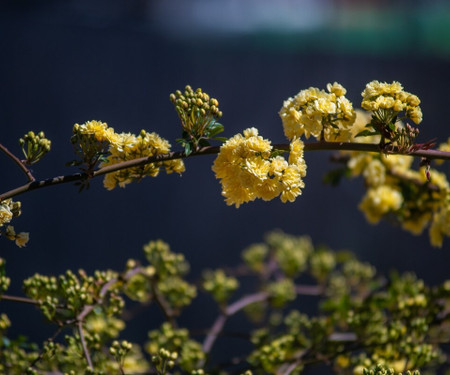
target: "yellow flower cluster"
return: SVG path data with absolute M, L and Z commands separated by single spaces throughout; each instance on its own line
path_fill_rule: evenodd
M 439 151 L 450 152 L 450 138 L 448 138 L 446 142 L 439 144 L 438 149 Z M 437 159 L 435 160 L 436 164 L 440 165 L 444 163 L 444 160 Z
M 92 168 L 98 161 L 103 159 L 100 167 L 116 164 L 122 162 L 139 158 L 156 156 L 169 153 L 171 146 L 169 142 L 155 133 L 149 133 L 142 130 L 138 136 L 130 133 L 117 133 L 105 123 L 98 121 L 89 121 L 81 125 L 79 124 L 74 124 L 72 142 L 80 146 L 82 160 Z M 109 190 L 113 190 L 118 184 L 121 188 L 134 181 L 138 181 L 147 176 L 156 177 L 159 173 L 161 167 L 165 167 L 167 173 L 175 172 L 180 173 L 184 172 L 185 168 L 182 160 L 174 160 L 157 162 L 129 168 L 106 174 L 104 181 L 104 186 Z
M 21 202 L 13 202 L 12 199 L 6 199 L 0 203 L 0 228 L 6 224 L 10 223 L 13 218 L 20 216 L 21 212 Z M 18 247 L 24 247 L 28 243 L 29 239 L 29 233 L 25 232 L 16 233 L 13 226 L 7 225 L 5 232 L 1 233 L 7 238 L 15 242 Z
M 356 116 L 351 102 L 345 97 L 346 89 L 336 82 L 327 86 L 327 92 L 314 87 L 300 91 L 297 95 L 286 100 L 283 105 L 279 113 L 283 123 L 284 132 L 288 139 L 292 139 L 303 135 L 307 138 L 312 136 L 318 139 L 324 139 L 328 141 L 348 141 L 351 136 L 351 129 Z
M 446 204 L 439 207 L 435 213 L 434 213 L 432 222 L 429 229 L 430 241 L 433 246 L 438 247 L 442 247 L 443 240 L 444 236 L 450 236 L 450 202 L 447 200 Z
M 263 139 L 256 128 L 245 129 L 243 134 L 237 134 L 222 145 L 212 168 L 216 175 L 216 178 L 221 179 L 222 189 L 222 194 L 226 199 L 226 203 L 238 207 L 243 203 L 260 198 L 267 201 L 279 196 L 283 203 L 288 201 L 293 202 L 297 196 L 301 194 L 304 183 L 302 179 L 306 174 L 306 166 L 303 156 L 303 142 L 295 138 L 290 145 L 290 152 L 288 160 L 279 155 L 274 155 L 274 151 L 269 140 Z
M 381 120 L 386 119 L 387 116 L 392 117 L 396 116 L 400 112 L 405 111 L 406 116 L 418 125 L 422 120 L 422 113 L 420 107 L 419 108 L 420 101 L 417 96 L 404 91 L 402 85 L 398 82 L 395 81 L 389 84 L 384 82 L 380 82 L 375 80 L 367 84 L 362 94 L 363 99 L 361 105 L 363 109 L 374 112 L 376 116 L 380 116 Z
M 80 125 L 81 124 L 75 124 L 73 128 L 73 133 L 83 135 L 91 135 L 97 141 L 101 143 L 103 142 L 114 143 L 118 142 L 118 134 L 115 133 L 113 128 L 108 127 L 107 123 L 99 121 L 93 120 Z
M 407 230 L 416 235 L 421 234 L 425 228 L 429 226 L 430 241 L 433 246 L 441 247 L 444 236 L 450 236 L 450 186 L 444 174 L 434 169 L 430 169 L 431 181 L 427 180 L 425 166 L 418 171 L 411 169 L 413 159 L 406 155 L 386 155 L 375 153 L 368 153 L 352 152 L 347 166 L 353 176 L 363 175 L 367 191 L 359 206 L 369 222 L 374 224 L 386 217 L 396 218 L 403 229 Z
M 364 213 L 369 222 L 375 224 L 387 213 L 393 211 L 397 211 L 401 206 L 403 202 L 403 197 L 399 191 L 387 185 L 379 185 L 381 186 L 369 188 L 366 194 L 360 204 L 359 207 Z
M 115 134 L 115 142 L 111 143 L 109 149 L 110 154 L 105 162 L 100 165 L 101 167 L 139 158 L 156 156 L 169 153 L 171 145 L 168 141 L 162 138 L 154 132 L 150 133 L 143 130 L 138 136 L 128 133 Z M 156 177 L 159 173 L 161 167 L 164 166 L 167 173 L 173 173 L 171 172 L 181 173 L 185 171 L 184 162 L 179 159 L 174 160 L 157 162 L 125 169 L 107 174 L 104 179 L 104 186 L 109 190 L 113 190 L 118 184 L 121 188 L 134 181 L 138 181 L 146 176 Z

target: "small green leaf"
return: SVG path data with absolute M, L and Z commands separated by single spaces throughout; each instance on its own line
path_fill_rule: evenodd
M 189 143 L 185 143 L 184 148 L 185 148 L 185 152 L 186 156 L 189 156 L 192 152 L 191 144 Z
M 213 139 L 218 141 L 225 142 L 229 139 L 226 137 L 214 137 Z
M 339 129 L 339 127 L 335 124 L 331 122 L 330 124 L 331 126 L 332 127 L 336 129 Z
M 367 129 L 365 130 L 364 130 L 358 133 L 355 137 L 361 137 L 376 135 L 381 134 L 377 131 L 371 131 Z
M 6 349 L 7 348 L 10 346 L 10 340 L 6 337 L 2 337 L 1 340 L 2 338 L 3 345 Z
M 209 128 L 209 134 L 208 134 L 210 138 L 212 138 L 216 135 L 224 131 L 224 127 L 222 124 L 215 122 L 214 125 Z
M 208 139 L 203 138 L 199 140 L 198 145 L 201 147 L 205 147 L 210 146 L 210 143 L 206 140 Z
M 285 152 L 286 151 L 274 149 L 271 153 L 270 156 L 273 158 L 278 156 L 282 156 Z

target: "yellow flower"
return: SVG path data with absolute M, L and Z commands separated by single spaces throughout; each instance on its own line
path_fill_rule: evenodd
M 375 224 L 382 218 L 382 216 L 391 211 L 395 211 L 399 209 L 403 202 L 403 197 L 399 191 L 387 185 L 382 185 L 375 188 L 369 188 L 358 207 L 363 211 L 363 212 L 370 223 Z
M 440 144 L 438 148 L 438 150 L 448 152 L 450 152 L 450 138 L 448 138 L 446 142 Z M 435 160 L 436 164 L 440 165 L 444 163 L 444 160 L 437 159 Z
M 8 225 L 5 232 L 5 237 L 9 239 L 10 240 L 15 241 L 16 245 L 21 248 L 25 246 L 29 241 L 29 233 L 25 232 L 21 232 L 17 234 L 16 233 L 14 227 L 10 225 Z
M 433 215 L 432 222 L 429 229 L 430 243 L 431 241 L 432 246 L 438 247 L 442 247 L 443 241 L 443 236 L 450 236 L 450 206 L 447 202 L 447 204 L 443 206 Z
M 12 220 L 13 216 L 13 213 L 12 213 L 8 203 L 9 203 L 10 200 L 6 200 L 1 203 L 0 204 L 0 227 L 7 223 L 8 223 Z
M 428 224 L 429 224 L 431 216 L 431 212 L 427 212 L 421 215 L 414 215 L 414 216 L 407 219 L 402 222 L 402 228 L 406 230 L 415 235 L 420 235 Z
M 25 232 L 20 232 L 20 233 L 16 235 L 15 242 L 17 246 L 21 248 L 26 246 L 26 245 L 29 241 L 29 233 Z
M 16 233 L 14 227 L 10 225 L 8 225 L 5 232 L 5 237 L 6 237 L 10 240 L 15 240 L 16 236 Z
M 367 184 L 373 187 L 379 186 L 384 184 L 386 176 L 386 169 L 383 164 L 379 159 L 373 159 L 366 167 L 363 172 L 363 175 Z
M 300 194 L 304 184 L 302 179 L 306 174 L 306 165 L 303 159 L 303 142 L 297 139 L 293 141 L 290 147 L 291 151 L 288 162 L 281 156 L 270 156 L 273 150 L 270 141 L 259 136 L 257 128 L 248 128 L 241 134 L 235 135 L 222 145 L 212 168 L 222 185 L 222 194 L 226 199 L 226 203 L 238 207 L 243 203 L 259 198 L 265 200 L 270 200 L 280 195 L 282 202 L 293 201 Z
M 340 97 L 345 95 L 347 91 L 343 86 L 336 82 L 335 82 L 332 84 L 328 83 L 327 85 L 327 89 L 330 93 L 334 93 L 336 96 Z

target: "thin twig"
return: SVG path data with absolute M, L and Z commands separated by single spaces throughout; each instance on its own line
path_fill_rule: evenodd
M 222 330 L 229 316 L 233 315 L 245 307 L 253 303 L 265 300 L 270 296 L 266 291 L 257 293 L 245 296 L 228 306 L 217 318 L 204 340 L 202 347 L 202 351 L 206 354 L 210 352 L 218 336 Z
M 0 150 L 4 152 L 7 156 L 15 162 L 27 177 L 29 182 L 35 181 L 35 179 L 31 172 L 22 161 L 18 158 L 12 153 L 4 146 L 0 143 Z
M 81 343 L 85 358 L 86 358 L 88 365 L 90 369 L 93 369 L 93 366 L 91 358 L 85 341 L 82 324 L 84 323 L 81 320 L 77 322 L 77 326 L 80 337 L 80 339 Z
M 163 296 L 161 296 L 156 287 L 155 279 L 151 279 L 150 286 L 151 284 L 151 288 L 153 295 L 155 301 L 162 312 L 165 318 L 170 324 L 173 328 L 177 328 L 177 323 L 175 319 L 173 311 L 171 310 Z
M 147 164 L 210 154 L 217 154 L 220 150 L 220 146 L 208 146 L 194 152 L 187 156 L 184 152 L 172 152 L 149 157 L 135 159 L 99 168 L 90 175 L 83 173 L 78 173 L 64 176 L 60 176 L 39 181 L 33 181 L 0 195 L 0 202 L 7 198 L 11 198 L 29 191 L 60 184 L 79 181 L 85 179 L 97 177 L 105 174 L 132 167 L 141 166 Z M 315 142 L 305 144 L 304 151 L 332 150 L 351 151 L 380 152 L 379 145 L 373 144 L 342 142 Z M 419 150 L 411 152 L 407 154 L 398 152 L 398 149 L 394 147 L 387 153 L 392 154 L 401 154 L 418 157 L 425 157 L 430 160 L 435 159 L 450 160 L 450 152 L 446 152 L 437 150 Z M 289 151 L 290 144 L 276 144 L 272 147 L 277 150 Z
M 3 294 L 4 295 L 0 295 L 0 301 L 2 300 L 16 302 L 29 304 L 36 305 L 40 305 L 41 303 L 40 301 L 34 300 L 29 298 L 16 296 L 12 296 Z
M 99 296 L 95 303 L 90 305 L 85 305 L 82 311 L 76 316 L 76 321 L 83 321 L 87 315 L 93 311 L 95 307 L 102 303 L 104 298 L 110 287 L 122 279 L 127 280 L 138 273 L 142 273 L 143 271 L 141 267 L 136 267 L 126 272 L 124 276 L 120 277 L 116 277 L 111 279 L 103 285 L 99 293 Z

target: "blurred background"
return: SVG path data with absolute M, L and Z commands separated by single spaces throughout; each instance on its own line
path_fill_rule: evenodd
M 19 155 L 18 139 L 29 130 L 42 131 L 52 140 L 52 152 L 33 168 L 34 175 L 40 179 L 77 172 L 64 164 L 74 158 L 70 142 L 73 124 L 95 119 L 106 122 L 118 132 L 154 131 L 171 142 L 176 151 L 175 139 L 182 133 L 168 94 L 189 84 L 194 88 L 200 87 L 219 101 L 226 136 L 230 137 L 248 127 L 257 126 L 261 135 L 275 143 L 285 142 L 278 111 L 285 99 L 310 86 L 325 88 L 327 83 L 337 81 L 348 89 L 347 97 L 358 107 L 365 84 L 371 80 L 400 81 L 407 91 L 419 95 L 424 116 L 419 141 L 426 141 L 436 136 L 441 143 L 450 135 L 445 114 L 449 104 L 450 66 L 450 2 L 443 0 L 276 0 L 49 0 L 45 1 L 3 0 L 0 4 L 0 142 Z M 7 240 L 0 241 L 0 256 L 5 258 L 12 285 L 9 294 L 21 295 L 21 281 L 35 273 L 58 274 L 68 270 L 122 269 L 128 258 L 143 259 L 142 244 L 160 238 L 169 243 L 174 251 L 184 253 L 191 264 L 191 277 L 197 279 L 202 269 L 236 265 L 240 260 L 240 251 L 250 244 L 261 241 L 267 231 L 277 228 L 295 235 L 308 234 L 316 244 L 326 244 L 335 249 L 352 249 L 362 260 L 373 263 L 381 272 L 413 270 L 428 282 L 437 283 L 449 278 L 450 240 L 446 240 L 441 251 L 430 247 L 427 233 L 417 237 L 386 223 L 375 226 L 368 224 L 357 207 L 363 192 L 362 180 L 344 181 L 338 188 L 322 185 L 323 173 L 332 168 L 329 152 L 310 152 L 305 155 L 308 167 L 303 194 L 293 203 L 283 204 L 278 200 L 248 203 L 238 209 L 226 205 L 220 194 L 221 188 L 210 168 L 215 156 L 188 159 L 183 177 L 166 174 L 108 192 L 103 188 L 101 179 L 93 180 L 89 190 L 78 193 L 77 187 L 67 184 L 31 192 L 16 198 L 22 202 L 23 214 L 13 223 L 17 231 L 30 231 L 30 244 L 21 250 Z M 35 340 L 47 338 L 53 332 L 31 308 L 0 301 L 0 311 L 9 312 L 13 324 L 11 332 L 25 334 Z M 5 192 L 26 182 L 20 170 L 4 155 L 0 155 L 1 191 Z M 147 332 L 161 316 L 156 310 L 129 323 L 129 340 L 145 340 Z M 183 319 L 190 326 L 210 325 L 216 314 L 214 309 L 188 309 Z

